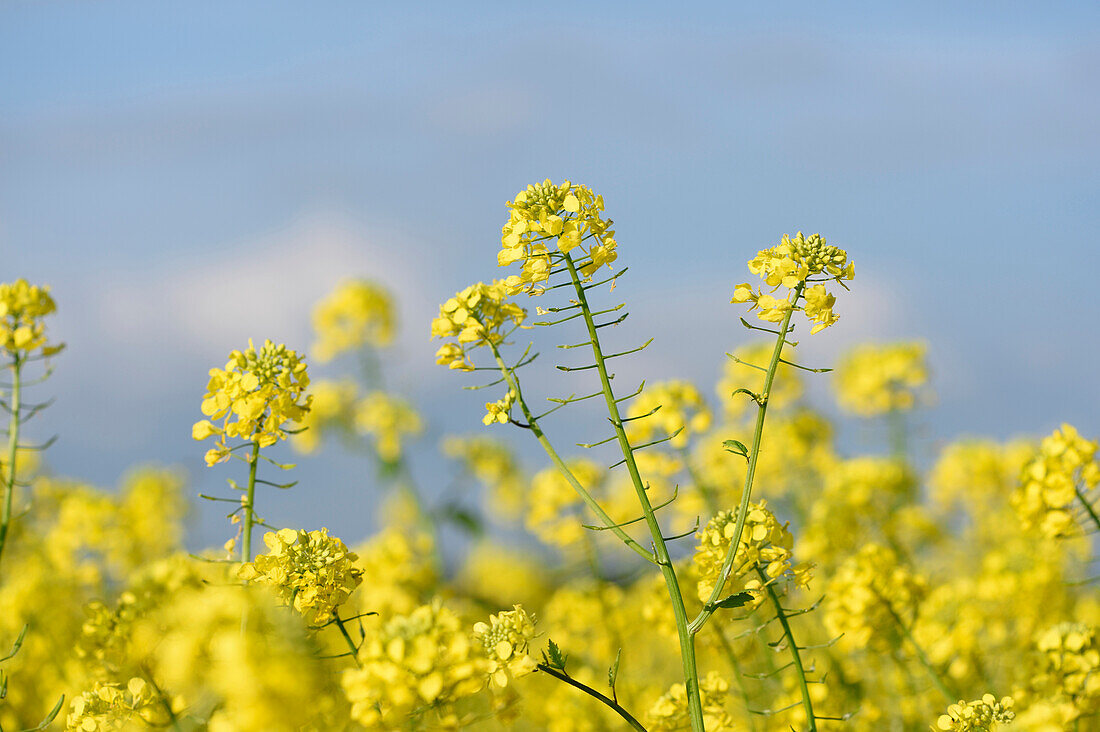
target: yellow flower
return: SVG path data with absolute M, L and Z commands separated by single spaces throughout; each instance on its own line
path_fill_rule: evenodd
M 1014 720 L 1015 714 L 1012 710 L 1014 703 L 1013 697 L 1004 697 L 999 701 L 991 694 L 985 694 L 982 699 L 969 702 L 960 700 L 957 704 L 950 705 L 946 714 L 940 716 L 932 728 L 933 732 L 990 732 L 999 729 L 999 724 L 1008 724 Z
M 206 454 L 207 465 L 213 465 L 226 459 L 231 452 L 226 439 L 233 438 L 256 442 L 262 447 L 271 445 L 287 436 L 284 426 L 289 422 L 300 423 L 310 408 L 311 397 L 304 395 L 309 383 L 306 365 L 295 351 L 267 340 L 258 353 L 250 340 L 247 351 L 233 351 L 224 369 L 211 369 L 206 394 L 202 403 L 202 411 L 209 419 L 194 424 L 192 435 L 198 441 L 217 435 L 216 447 Z
M 891 344 L 864 344 L 856 347 L 841 358 L 835 373 L 835 385 L 839 405 L 845 411 L 865 417 L 871 417 L 895 411 L 908 411 L 916 406 L 929 377 L 926 355 L 927 346 L 919 342 L 902 342 Z
M 808 564 L 791 565 L 793 537 L 785 524 L 781 525 L 767 506 L 767 501 L 750 503 L 730 575 L 719 598 L 746 590 L 753 596 L 747 607 L 754 608 L 763 603 L 765 582 L 770 584 L 783 579 L 791 579 L 801 586 L 808 585 L 810 568 Z M 721 568 L 729 551 L 736 525 L 736 511 L 722 511 L 715 516 L 698 533 L 699 543 L 692 561 L 698 580 L 697 590 L 699 599 L 706 602 L 721 575 Z M 757 570 L 765 574 L 762 579 Z
M 647 716 L 647 728 L 652 732 L 686 732 L 692 729 L 689 713 L 686 688 L 684 684 L 675 684 L 650 707 Z M 705 728 L 710 732 L 732 732 L 737 728 L 733 719 L 725 708 L 729 691 L 729 683 L 716 672 L 712 671 L 699 681 Z
M 1038 672 L 1031 682 L 1032 688 L 1039 694 L 1059 703 L 1062 708 L 1064 720 L 1067 724 L 1081 717 L 1094 714 L 1100 711 L 1100 644 L 1096 628 L 1083 623 L 1062 623 L 1042 631 L 1036 639 L 1035 646 L 1040 655 Z
M 644 390 L 631 404 L 628 414 L 627 431 L 631 441 L 635 444 L 657 438 L 663 438 L 678 432 L 669 442 L 673 448 L 685 447 L 691 437 L 707 430 L 711 424 L 711 412 L 697 388 L 691 383 L 681 380 L 654 383 Z
M 1025 527 L 1029 529 L 1036 528 L 1049 537 L 1064 537 L 1080 533 L 1082 529 L 1075 512 L 1080 508 L 1077 503 L 1079 491 L 1092 503 L 1087 493 L 1100 484 L 1100 465 L 1097 461 L 1098 442 L 1084 439 L 1070 424 L 1064 424 L 1043 440 L 1037 455 L 1025 466 L 1019 485 L 1011 497 L 1012 504 Z
M 420 435 L 423 431 L 423 421 L 412 405 L 402 397 L 381 391 L 375 391 L 366 395 L 355 408 L 354 424 L 358 430 L 374 437 L 376 450 L 380 458 L 386 462 L 394 462 L 401 457 L 404 443 L 408 438 Z
M 371 730 L 393 730 L 425 718 L 431 713 L 435 727 L 456 728 L 460 725 L 454 704 L 484 688 L 489 663 L 477 654 L 471 638 L 462 628 L 458 617 L 437 600 L 428 605 L 422 605 L 409 614 L 394 617 L 366 639 L 359 652 L 360 668 L 343 671 L 341 683 L 351 707 L 351 718 Z
M 69 706 L 70 711 L 66 720 L 66 730 L 74 732 L 92 732 L 129 729 L 145 721 L 140 714 L 157 701 L 146 682 L 140 678 L 131 678 L 124 690 L 114 683 L 97 682 L 91 690 L 83 692 L 72 700 Z
M 320 625 L 332 619 L 336 611 L 362 581 L 362 570 L 355 566 L 359 556 L 349 551 L 340 539 L 328 535 L 326 528 L 309 532 L 286 529 L 265 533 L 264 541 L 270 551 L 240 566 L 237 573 L 238 578 L 270 585 L 312 625 Z
M 562 254 L 568 254 L 579 247 L 583 250 L 585 241 L 589 241 L 587 256 L 580 259 L 578 266 L 583 277 L 588 278 L 601 267 L 612 263 L 617 257 L 614 231 L 610 229 L 611 221 L 602 217 L 604 201 L 587 187 L 566 181 L 557 186 L 548 179 L 541 183 L 530 185 L 507 204 L 510 210 L 510 217 L 502 232 L 502 248 L 498 255 L 498 266 L 506 266 L 522 261 L 521 275 L 512 275 L 506 280 L 511 292 L 525 291 L 531 294 L 540 294 L 544 290 L 535 286 L 548 279 L 554 261 L 559 261 L 548 245 L 552 246 Z
M 291 439 L 291 444 L 298 450 L 304 453 L 311 453 L 317 450 L 325 436 L 329 431 L 346 429 L 352 421 L 354 406 L 358 397 L 356 384 L 350 380 L 323 380 L 312 383 L 310 391 L 312 398 L 311 407 L 300 422 L 302 431 L 295 433 Z
M 520 326 L 526 318 L 526 310 L 507 300 L 509 289 L 503 282 L 494 280 L 492 284 L 477 283 L 458 293 L 440 306 L 439 316 L 432 321 L 431 337 L 454 338 L 454 342 L 446 343 L 436 352 L 437 362 L 452 369 L 470 370 L 474 368 L 469 358 L 468 351 L 487 344 L 498 345 L 505 339 L 504 328 L 509 324 Z
M 344 281 L 330 294 L 316 305 L 313 311 L 313 326 L 318 338 L 312 349 L 313 356 L 320 362 L 324 363 L 345 353 L 359 349 L 366 345 L 382 348 L 389 345 L 393 339 L 396 319 L 391 295 L 385 288 L 374 282 L 359 279 Z
M 836 322 L 838 318 L 832 311 L 835 299 L 820 282 L 831 280 L 838 282 L 854 279 L 854 265 L 848 261 L 848 254 L 838 247 L 826 244 L 826 240 L 817 233 L 805 238 L 800 231 L 794 238 L 784 235 L 779 245 L 759 252 L 748 264 L 750 272 L 761 277 L 773 291 L 783 286 L 789 291 L 779 297 L 756 290 L 749 282 L 736 285 L 731 303 L 751 303 L 749 311 L 759 309 L 758 317 L 764 321 L 780 323 L 792 309 L 798 309 L 798 301 L 804 299 L 806 304 L 802 309 L 809 320 L 814 324 L 810 332 L 814 334 Z M 799 286 L 804 288 L 794 301 L 789 293 Z
M 510 418 L 510 412 L 516 397 L 514 390 L 509 389 L 503 398 L 495 402 L 489 402 L 485 404 L 487 413 L 483 418 L 483 424 L 488 425 L 496 423 L 507 424 Z
M 484 654 L 489 662 L 488 670 L 490 683 L 493 688 L 505 688 L 511 678 L 518 678 L 536 671 L 536 662 L 529 656 L 529 644 L 535 634 L 534 620 L 524 611 L 521 605 L 514 605 L 512 611 L 504 611 L 490 616 L 488 623 L 479 622 L 474 625 L 473 633 L 476 641 L 480 642 Z
M 0 348 L 11 354 L 25 358 L 37 350 L 44 356 L 54 355 L 63 348 L 63 344 L 48 345 L 43 318 L 56 310 L 56 305 L 49 293 L 50 287 L 29 284 L 25 279 L 20 278 L 14 282 L 0 284 Z

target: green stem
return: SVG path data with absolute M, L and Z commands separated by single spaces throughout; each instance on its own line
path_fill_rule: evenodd
M 722 628 L 714 626 L 715 633 L 731 667 L 745 708 L 750 732 L 754 732 L 756 725 L 751 710 L 750 696 L 744 682 L 744 677 L 740 662 L 733 647 Z
M 0 519 L 0 558 L 5 547 L 11 521 L 17 467 L 16 465 L 20 424 L 21 396 L 21 376 L 22 362 L 19 355 L 15 355 L 11 366 L 13 374 L 12 389 L 12 397 L 10 406 L 11 414 L 9 425 L 9 436 L 7 454 L 7 475 L 5 476 L 2 515 Z
M 921 664 L 926 670 L 937 688 L 950 705 L 959 700 L 959 696 L 950 688 L 930 660 L 921 646 L 917 643 L 910 630 L 889 602 L 879 594 L 879 598 L 890 614 L 904 637 L 914 649 Z
M 1079 486 L 1075 486 L 1075 491 L 1076 495 L 1096 526 L 1099 531 L 1100 529 L 1100 517 L 1081 490 Z
M 606 512 L 578 480 L 556 451 L 541 428 L 523 396 L 518 376 L 503 360 L 496 345 L 489 343 L 498 367 L 515 395 L 515 402 L 520 408 L 526 420 L 526 426 L 536 438 L 556 468 L 578 494 L 590 510 L 597 515 L 603 525 L 632 550 L 650 562 L 656 563 L 654 555 L 643 547 L 621 528 Z
M 767 577 L 757 564 L 756 571 L 768 595 L 774 610 L 780 622 L 790 650 L 794 667 L 797 673 L 802 699 L 802 704 L 807 716 L 808 732 L 816 732 L 816 720 L 810 696 L 807 678 L 800 654 L 787 617 L 782 607 L 779 596 L 775 590 L 774 585 Z
M 351 653 L 351 656 L 357 667 L 361 668 L 362 666 L 358 656 L 358 649 L 346 628 L 345 624 L 339 616 L 338 611 L 334 611 L 334 620 L 346 642 Z
M 805 285 L 804 280 L 794 287 L 789 301 L 791 305 L 780 324 L 776 341 L 766 374 L 760 397 L 752 442 L 748 457 L 748 463 L 744 489 L 742 494 L 730 547 L 710 597 L 690 626 L 691 633 L 698 633 L 714 611 L 729 578 L 743 531 L 750 499 L 752 486 L 757 466 L 762 435 L 769 397 L 789 330 L 791 318 Z
M 704 732 L 704 726 L 693 634 L 689 631 L 687 613 L 682 594 L 661 528 L 654 512 L 634 458 L 633 449 L 626 434 L 611 385 L 592 312 L 587 301 L 585 290 L 571 256 L 567 252 L 564 257 L 585 322 L 609 417 L 615 430 L 618 442 L 650 533 L 655 554 L 667 587 L 677 627 L 688 706 L 693 732 Z
M 614 711 L 629 724 L 631 728 L 640 732 L 647 732 L 644 726 L 616 701 L 571 677 L 567 674 L 546 664 L 538 664 L 537 669 L 580 690 L 598 700 Z
M 907 434 L 904 411 L 894 408 L 889 411 L 886 416 L 889 435 L 891 453 L 894 458 L 898 460 L 905 460 L 907 453 Z
M 249 473 L 245 501 L 243 505 L 243 523 L 241 553 L 241 562 L 250 562 L 252 558 L 251 549 L 251 539 L 254 520 L 254 498 L 260 447 L 258 439 L 253 440 L 253 445 L 249 460 Z

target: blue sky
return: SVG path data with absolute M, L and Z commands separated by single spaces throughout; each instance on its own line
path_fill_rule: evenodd
M 398 291 L 406 328 L 392 359 L 397 382 L 422 406 L 432 426 L 425 448 L 442 434 L 479 428 L 480 401 L 431 364 L 426 324 L 439 300 L 470 282 L 493 277 L 505 200 L 534 180 L 572 178 L 604 193 L 630 275 L 618 290 L 635 312 L 623 343 L 656 335 L 653 347 L 629 365 L 630 376 L 692 378 L 709 392 L 724 352 L 746 339 L 727 300 L 749 257 L 787 231 L 818 231 L 850 252 L 859 276 L 837 305 L 843 320 L 804 349 L 806 358 L 822 364 L 862 338 L 929 340 L 939 401 L 919 417 L 926 450 L 957 434 L 1039 434 L 1065 420 L 1100 435 L 1095 234 L 1100 223 L 1100 7 L 1093 3 L 709 3 L 495 4 L 8 2 L 0 6 L 0 250 L 10 275 L 51 283 L 60 306 L 55 328 L 71 345 L 48 388 L 59 400 L 42 423 L 63 435 L 49 455 L 54 468 L 105 484 L 142 458 L 185 464 L 205 491 L 227 476 L 205 471 L 189 434 L 208 369 L 252 336 L 308 346 L 308 307 L 343 275 L 385 279 Z M 274 516 L 360 536 L 373 504 L 357 462 L 340 458 L 301 464 L 312 490 L 273 499 Z M 211 541 L 223 536 L 223 525 L 204 515 L 197 535 Z M 442 467 L 425 467 L 425 480 L 438 481 Z M 851 445 L 867 435 L 851 427 Z

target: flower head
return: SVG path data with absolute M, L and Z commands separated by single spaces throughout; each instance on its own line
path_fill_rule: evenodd
M 529 644 L 535 635 L 535 622 L 523 609 L 521 605 L 514 605 L 512 611 L 504 611 L 490 616 L 488 623 L 479 622 L 474 625 L 474 637 L 481 645 L 484 654 L 489 661 L 489 676 L 491 685 L 496 688 L 506 687 L 510 678 L 517 678 L 536 671 L 536 664 L 529 654 Z
M 200 440 L 216 435 L 216 447 L 206 452 L 207 465 L 213 465 L 228 458 L 230 451 L 226 441 L 235 437 L 247 441 L 255 441 L 262 447 L 271 445 L 287 436 L 284 426 L 289 422 L 300 423 L 309 410 L 312 398 L 305 394 L 309 381 L 306 364 L 296 352 L 268 340 L 258 352 L 250 341 L 247 351 L 232 351 L 224 369 L 212 369 L 201 411 L 211 419 L 198 422 L 193 426 L 193 439 Z
M 359 556 L 349 551 L 340 539 L 328 535 L 326 528 L 309 532 L 285 529 L 265 534 L 264 541 L 270 552 L 258 556 L 251 562 L 242 564 L 238 570 L 238 578 L 272 586 L 285 602 L 291 605 L 314 626 L 327 622 L 361 582 L 363 571 L 355 566 Z
M 968 702 L 962 700 L 949 706 L 946 714 L 940 716 L 932 728 L 933 732 L 990 732 L 997 729 L 1000 724 L 1008 724 L 1014 720 L 1015 714 L 1012 710 L 1014 703 L 1013 697 L 1004 697 L 999 701 L 991 694 L 985 694 L 982 699 Z
M 12 355 L 20 354 L 25 357 L 39 350 L 43 356 L 51 356 L 65 347 L 61 344 L 48 345 L 43 318 L 56 310 L 56 305 L 49 293 L 50 287 L 29 284 L 25 279 L 20 278 L 14 282 L 0 284 L 0 348 Z
M 803 586 L 808 585 L 810 568 L 808 564 L 791 565 L 793 537 L 785 524 L 781 524 L 767 506 L 767 502 L 763 500 L 757 503 L 750 503 L 730 575 L 723 592 L 729 594 L 747 590 L 752 597 L 748 607 L 757 608 L 764 600 L 764 585 L 788 577 Z M 730 548 L 736 526 L 737 511 L 723 511 L 716 514 L 698 534 L 699 543 L 692 561 L 698 575 L 698 595 L 700 600 L 707 601 L 720 577 L 722 567 Z
M 1011 501 L 1025 528 L 1037 528 L 1048 537 L 1061 537 L 1075 534 L 1081 530 L 1075 513 L 1079 492 L 1089 500 L 1086 494 L 1100 484 L 1100 464 L 1097 460 L 1098 443 L 1084 438 L 1069 423 L 1064 425 L 1042 440 L 1038 453 L 1024 468 L 1019 486 L 1012 496 Z
M 131 725 L 136 726 L 141 722 L 149 723 L 141 714 L 154 704 L 155 698 L 146 682 L 140 678 L 131 678 L 124 690 L 118 684 L 98 682 L 91 690 L 83 692 L 70 703 L 70 711 L 66 720 L 66 730 L 77 732 L 92 732 L 131 729 Z
M 761 277 L 773 292 L 781 286 L 793 291 L 800 288 L 798 297 L 793 300 L 788 292 L 781 297 L 767 294 L 747 283 L 736 285 L 731 303 L 751 303 L 750 310 L 759 309 L 758 318 L 768 322 L 780 322 L 804 299 L 805 305 L 802 309 L 812 324 L 811 335 L 837 322 L 838 317 L 832 311 L 836 298 L 827 291 L 822 282 L 831 280 L 841 283 L 854 278 L 854 266 L 843 249 L 826 243 L 825 239 L 816 233 L 806 238 L 800 231 L 794 238 L 784 235 L 779 245 L 759 252 L 748 264 L 750 272 Z
M 393 341 L 396 317 L 391 295 L 383 286 L 367 280 L 358 279 L 343 282 L 331 293 L 317 304 L 313 311 L 313 325 L 317 338 L 311 353 L 320 362 L 327 362 L 344 353 L 369 345 L 380 348 L 387 346 Z
M 440 307 L 439 316 L 432 321 L 431 337 L 454 338 L 453 342 L 445 343 L 436 353 L 437 363 L 453 369 L 472 370 L 473 365 L 468 356 L 469 350 L 488 344 L 499 345 L 505 337 L 504 329 L 509 324 L 520 326 L 526 318 L 526 310 L 507 300 L 509 289 L 503 282 L 494 280 L 492 284 L 478 283 L 468 287 L 443 303 Z
M 920 342 L 905 342 L 890 344 L 863 344 L 852 350 L 841 359 L 835 374 L 836 391 L 840 407 L 848 412 L 867 417 L 880 415 L 895 411 L 908 411 L 916 406 L 929 377 L 925 344 Z
M 373 437 L 378 455 L 383 461 L 394 462 L 400 458 L 405 441 L 422 433 L 424 428 L 422 419 L 413 406 L 403 397 L 382 391 L 375 391 L 366 395 L 355 407 L 354 424 L 358 430 Z
M 495 402 L 489 402 L 485 404 L 487 413 L 483 418 L 483 424 L 488 425 L 496 423 L 505 424 L 509 422 L 511 409 L 515 401 L 516 395 L 515 391 L 510 388 L 502 399 Z
M 557 186 L 548 179 L 541 183 L 530 185 L 507 204 L 511 211 L 509 221 L 502 229 L 502 248 L 498 254 L 498 266 L 507 266 L 518 261 L 522 263 L 521 274 L 510 276 L 506 281 L 512 292 L 524 291 L 540 295 L 543 290 L 536 285 L 549 279 L 554 253 L 568 254 L 579 247 L 583 252 L 588 241 L 586 255 L 579 264 L 582 276 L 589 278 L 601 267 L 616 260 L 616 243 L 610 221 L 600 215 L 604 208 L 603 198 L 585 186 L 572 184 L 568 180 Z
M 691 723 L 685 684 L 675 684 L 652 705 L 647 714 L 647 728 L 653 732 L 685 732 L 691 729 Z M 705 729 L 715 732 L 732 732 L 736 727 L 734 720 L 725 708 L 729 690 L 729 683 L 716 672 L 712 671 L 699 682 Z

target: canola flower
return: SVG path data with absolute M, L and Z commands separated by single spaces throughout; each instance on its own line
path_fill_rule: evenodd
M 935 732 L 996 732 L 1002 724 L 1010 724 L 1015 718 L 1015 714 L 1012 710 L 1014 703 L 1013 697 L 1005 697 L 998 701 L 992 694 L 985 694 L 981 699 L 968 702 L 962 700 L 948 707 L 947 713 L 940 716 L 931 729 Z
M 1010 499 L 1025 529 L 1036 529 L 1046 536 L 1055 538 L 1073 535 L 1081 532 L 1078 514 L 1080 509 L 1087 513 L 1096 527 L 1100 529 L 1100 520 L 1095 513 L 1089 493 L 1100 483 L 1100 464 L 1097 460 L 1098 443 L 1084 438 L 1070 424 L 1065 424 L 1041 441 L 1038 452 L 1024 468 L 1018 487 Z
M 401 459 L 407 441 L 421 434 L 424 428 L 423 421 L 418 413 L 409 401 L 400 396 L 382 391 L 373 391 L 364 396 L 354 407 L 354 425 L 357 430 L 372 437 L 378 457 L 385 462 L 395 462 Z
M 617 257 L 617 246 L 610 220 L 603 219 L 604 199 L 587 187 L 566 181 L 557 186 L 548 179 L 541 183 L 530 185 L 509 202 L 510 216 L 502 231 L 502 247 L 497 256 L 498 265 L 503 267 L 521 261 L 521 274 L 510 276 L 504 281 L 511 295 L 524 290 L 529 294 L 540 294 L 545 290 L 539 284 L 548 280 L 558 256 L 567 255 L 577 248 L 586 255 L 579 268 L 584 278 L 590 278 L 600 267 L 611 264 Z
M 351 718 L 368 729 L 389 730 L 416 719 L 440 728 L 458 729 L 461 721 L 454 705 L 460 700 L 475 694 L 483 688 L 491 666 L 487 659 L 479 654 L 469 633 L 464 629 L 459 617 L 436 600 L 429 604 L 420 606 L 409 614 L 395 616 L 365 642 L 358 653 L 360 668 L 345 670 L 340 682 L 351 705 Z
M 535 622 L 519 605 L 515 605 L 511 611 L 504 611 L 491 615 L 488 622 L 478 622 L 473 626 L 473 638 L 482 645 L 482 652 L 488 661 L 488 671 L 490 684 L 493 688 L 502 689 L 508 686 L 509 680 L 532 674 L 536 669 L 536 662 L 529 654 L 529 645 L 535 634 Z
M 767 506 L 764 500 L 750 505 L 733 562 L 733 570 L 720 594 L 724 596 L 746 591 L 753 597 L 746 607 L 758 608 L 765 600 L 764 585 L 783 579 L 792 579 L 797 585 L 808 586 L 811 567 L 807 564 L 792 564 L 792 535 L 785 524 L 781 524 Z M 698 534 L 699 543 L 692 561 L 698 577 L 698 596 L 701 601 L 707 601 L 721 577 L 721 568 L 729 553 L 736 525 L 736 511 L 722 511 L 712 518 Z
M 346 353 L 356 351 L 366 346 L 381 348 L 389 346 L 394 338 L 396 326 L 396 314 L 392 296 L 386 288 L 378 283 L 362 279 L 346 280 L 315 306 L 312 314 L 313 326 L 317 339 L 311 350 L 313 356 L 319 363 L 325 363 Z
M 1068 724 L 1085 717 L 1100 713 L 1100 640 L 1095 626 L 1078 622 L 1064 622 L 1041 631 L 1035 640 L 1035 647 L 1039 655 L 1037 672 L 1030 682 L 1030 686 L 1052 702 L 1063 722 Z
M 484 425 L 491 425 L 496 423 L 505 424 L 509 422 L 511 411 L 516 399 L 516 394 L 514 390 L 510 388 L 502 399 L 492 402 L 487 402 L 485 406 L 487 412 L 483 419 Z
M 64 344 L 49 344 L 43 318 L 56 312 L 56 305 L 47 286 L 33 285 L 21 278 L 14 282 L 0 284 L 0 348 L 12 356 L 23 360 L 34 355 L 46 357 L 56 354 L 64 348 Z
M 681 380 L 654 383 L 644 390 L 631 404 L 627 411 L 628 425 L 627 433 L 631 441 L 635 444 L 653 439 L 674 435 L 668 443 L 674 448 L 685 448 L 691 437 L 709 429 L 712 421 L 711 411 L 697 388 L 689 382 Z
M 359 557 L 349 550 L 339 538 L 328 536 L 328 529 L 310 531 L 286 529 L 266 533 L 263 538 L 269 551 L 240 566 L 236 574 L 241 580 L 269 585 L 311 625 L 321 625 L 332 619 L 339 608 L 362 581 L 363 571 L 355 565 Z
M 509 287 L 502 281 L 495 280 L 490 284 L 478 283 L 468 287 L 440 305 L 439 316 L 433 320 L 431 327 L 431 337 L 454 338 L 454 340 L 440 347 L 436 353 L 436 362 L 449 368 L 468 371 L 474 368 L 470 355 L 470 351 L 484 345 L 496 346 L 502 343 L 506 336 L 505 329 L 509 324 L 517 328 L 526 320 L 527 311 L 506 299 L 510 293 Z
M 685 732 L 691 729 L 686 696 L 686 688 L 684 684 L 675 684 L 650 707 L 647 716 L 647 729 L 651 732 Z M 705 729 L 709 732 L 732 732 L 738 728 L 725 707 L 729 691 L 729 683 L 716 672 L 711 671 L 700 683 Z
M 140 722 L 151 723 L 143 714 L 155 703 L 152 693 L 144 678 L 131 678 L 124 689 L 114 683 L 98 683 L 90 690 L 83 692 L 71 702 L 66 720 L 66 730 L 73 732 L 93 732 L 130 729 L 140 726 Z
M 251 442 L 260 447 L 267 447 L 287 437 L 286 424 L 299 424 L 310 409 L 311 399 L 306 393 L 310 383 L 306 365 L 297 352 L 267 340 L 258 352 L 251 341 L 245 351 L 232 351 L 224 369 L 212 369 L 201 409 L 209 419 L 196 422 L 192 430 L 193 439 L 200 441 L 216 436 L 215 447 L 206 452 L 205 459 L 208 466 L 227 460 L 232 451 L 227 442 L 231 437 Z
M 843 280 L 853 280 L 854 266 L 843 249 L 827 243 L 818 233 L 805 238 L 800 231 L 794 238 L 785 235 L 777 246 L 759 252 L 748 264 L 750 272 L 759 276 L 774 293 L 781 285 L 791 293 L 779 298 L 745 282 L 735 287 L 732 303 L 751 303 L 749 310 L 759 310 L 757 317 L 765 322 L 780 323 L 792 310 L 801 309 L 813 325 L 810 332 L 814 334 L 836 322 L 839 317 L 832 312 L 836 297 L 829 293 L 822 282 L 831 280 L 843 285 Z M 800 309 L 799 302 L 805 302 Z
M 841 358 L 835 371 L 835 383 L 838 402 L 842 410 L 864 417 L 869 417 L 912 410 L 921 400 L 929 379 L 929 371 L 926 358 L 927 346 L 920 342 L 902 342 L 890 344 L 866 344 L 855 347 Z

